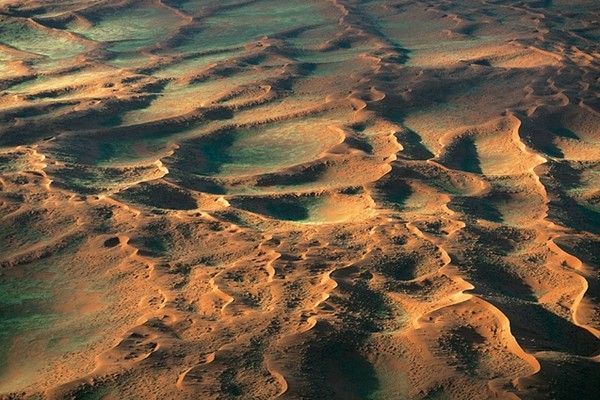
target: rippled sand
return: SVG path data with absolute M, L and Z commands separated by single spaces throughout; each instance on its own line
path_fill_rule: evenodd
M 35 399 L 596 399 L 600 397 L 600 200 L 599 9 L 597 1 L 372 0 L 63 0 L 0 1 L 0 399 Z

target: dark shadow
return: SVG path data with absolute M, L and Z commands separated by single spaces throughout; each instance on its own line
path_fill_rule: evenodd
M 311 198 L 285 197 L 280 197 L 276 198 L 247 198 L 231 199 L 230 202 L 233 206 L 259 214 L 262 214 L 275 219 L 286 221 L 299 221 L 306 220 L 309 216 L 308 207 L 314 200 Z
M 179 188 L 164 184 L 153 184 L 141 183 L 119 193 L 117 196 L 131 202 L 161 209 L 184 210 L 192 210 L 198 207 L 197 202 L 190 193 Z
M 499 223 L 503 221 L 502 215 L 495 206 L 490 198 L 460 197 L 454 197 L 450 204 L 451 209 L 460 211 L 466 215 L 473 218 L 486 220 Z
M 446 152 L 440 157 L 440 161 L 447 166 L 451 168 L 473 173 L 481 174 L 482 172 L 474 140 L 471 136 L 463 136 L 458 138 L 454 141 L 446 148 Z
M 404 147 L 400 154 L 410 159 L 421 160 L 426 160 L 434 157 L 434 154 L 430 152 L 427 148 L 422 142 L 421 137 L 415 132 L 409 129 L 405 129 L 404 131 L 395 134 L 397 141 Z

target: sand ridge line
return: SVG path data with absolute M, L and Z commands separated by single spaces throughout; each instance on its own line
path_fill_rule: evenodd
M 556 244 L 555 239 L 560 238 L 560 235 L 548 239 L 547 243 L 548 249 L 563 259 L 563 263 L 572 271 L 572 274 L 576 275 L 581 285 L 581 289 L 575 298 L 571 306 L 571 312 L 573 323 L 578 326 L 586 330 L 596 337 L 600 339 L 600 329 L 591 325 L 583 323 L 579 321 L 577 315 L 589 286 L 585 276 L 591 273 L 591 269 L 583 264 L 581 260 L 575 256 L 570 254 L 561 248 Z M 557 270 L 563 272 L 565 268 L 562 264 Z

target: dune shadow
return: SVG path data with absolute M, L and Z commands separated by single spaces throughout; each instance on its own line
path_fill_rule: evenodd
M 147 206 L 161 209 L 180 210 L 192 210 L 198 207 L 197 203 L 193 196 L 188 192 L 180 188 L 161 183 L 141 183 L 124 190 L 117 194 L 117 197 L 124 199 L 127 201 Z
M 511 330 L 519 343 L 528 351 L 557 351 L 585 357 L 595 356 L 600 350 L 600 342 L 588 331 L 573 324 L 569 321 L 555 314 L 536 303 L 498 303 L 493 299 L 487 299 L 497 307 L 507 316 L 511 323 Z
M 440 157 L 440 162 L 451 168 L 473 173 L 481 174 L 482 172 L 479 158 L 474 140 L 471 136 L 465 135 L 456 139 L 447 146 L 444 153 Z
M 230 203 L 235 206 L 245 210 L 265 215 L 278 220 L 289 221 L 301 221 L 309 218 L 309 213 L 308 206 L 316 200 L 311 198 L 304 199 L 293 196 L 291 197 L 259 198 L 252 198 L 248 197 L 236 199 L 232 199 Z

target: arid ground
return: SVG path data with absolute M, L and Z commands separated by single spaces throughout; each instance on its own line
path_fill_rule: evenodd
M 229 399 L 600 399 L 600 2 L 592 0 L 0 0 L 0 399 L 154 400 Z

